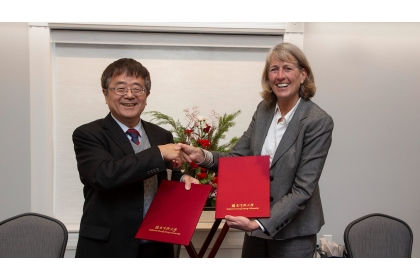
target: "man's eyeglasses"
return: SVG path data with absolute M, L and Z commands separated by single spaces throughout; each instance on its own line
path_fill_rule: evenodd
M 130 89 L 131 88 L 122 87 L 119 87 L 115 88 L 107 88 L 114 91 L 117 95 L 121 95 L 122 96 L 127 94 L 129 89 L 130 91 L 131 89 L 131 93 L 135 96 L 141 96 L 145 94 L 146 93 L 146 89 L 139 87 L 133 87 Z

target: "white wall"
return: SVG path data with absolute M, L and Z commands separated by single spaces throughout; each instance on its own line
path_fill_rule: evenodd
M 420 202 L 420 173 L 417 169 L 420 165 L 420 115 L 418 111 L 420 103 L 420 51 L 420 23 L 305 23 L 304 50 L 313 68 L 317 86 L 317 92 L 313 100 L 323 108 L 333 117 L 335 124 L 332 145 L 320 183 L 321 195 L 326 223 L 319 234 L 332 234 L 335 241 L 342 243 L 344 228 L 353 220 L 364 215 L 378 212 L 400 218 L 409 224 L 414 234 L 413 257 L 420 257 L 420 242 L 418 237 L 420 233 Z
M 314 101 L 331 114 L 335 122 L 332 145 L 320 183 L 326 223 L 319 234 L 332 234 L 335 241 L 342 243 L 343 231 L 349 222 L 367 213 L 379 212 L 397 217 L 406 221 L 412 228 L 414 235 L 413 257 L 420 257 L 420 244 L 416 238 L 420 231 L 420 222 L 417 217 L 420 212 L 420 206 L 417 200 L 420 196 L 419 175 L 416 169 L 420 162 L 420 131 L 418 127 L 419 116 L 416 109 L 420 103 L 418 91 L 420 87 L 419 75 L 420 23 L 305 23 L 304 50 L 313 68 L 318 88 Z M 0 44 L 1 66 L 0 70 L 1 116 L 0 124 L 1 134 L 0 155 L 1 159 L 0 178 L 0 220 L 30 209 L 30 185 L 29 144 L 17 140 L 16 131 L 29 130 L 29 62 L 27 25 L 18 23 L 1 23 L 0 28 L 2 39 Z
M 25 212 L 29 212 L 31 208 L 30 169 L 30 105 L 29 82 L 29 48 L 28 27 L 27 23 L 0 23 L 0 113 L 0 221 L 15 215 Z

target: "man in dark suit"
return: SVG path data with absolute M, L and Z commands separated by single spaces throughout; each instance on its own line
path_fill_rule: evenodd
M 174 180 L 185 182 L 188 190 L 192 183 L 199 183 L 196 179 L 182 173 L 177 169 L 182 162 L 182 153 L 174 143 L 170 132 L 151 123 L 141 120 L 140 116 L 146 106 L 151 87 L 150 75 L 147 69 L 134 59 L 123 58 L 112 63 L 104 70 L 101 80 L 102 90 L 110 112 L 106 117 L 78 127 L 73 134 L 73 140 L 79 174 L 84 187 L 84 204 L 76 253 L 76 257 L 174 257 L 173 245 L 136 239 L 135 235 L 162 180 L 168 179 L 168 174 Z

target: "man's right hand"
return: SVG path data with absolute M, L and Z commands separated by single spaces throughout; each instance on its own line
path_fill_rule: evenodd
M 180 147 L 176 144 L 167 144 L 165 145 L 159 145 L 158 147 L 165 162 L 166 161 L 171 161 L 173 166 L 173 168 L 179 168 L 185 161 L 183 154 Z

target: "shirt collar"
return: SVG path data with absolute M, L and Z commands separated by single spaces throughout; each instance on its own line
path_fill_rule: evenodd
M 124 132 L 126 132 L 129 128 L 129 127 L 122 123 L 113 116 L 111 112 L 111 114 L 112 118 L 114 119 Z M 132 128 L 136 129 L 139 133 L 141 138 L 141 119 L 140 119 L 138 124 Z
M 299 98 L 297 102 L 293 108 L 284 116 L 285 124 L 287 124 L 292 118 L 296 109 L 298 106 L 301 100 L 301 98 Z M 277 102 L 276 105 L 274 115 L 279 118 L 282 117 L 280 111 L 278 104 Z

